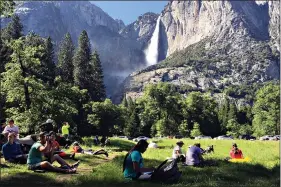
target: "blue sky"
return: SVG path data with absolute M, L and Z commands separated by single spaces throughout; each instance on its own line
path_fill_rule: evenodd
M 99 7 L 114 19 L 121 19 L 126 25 L 131 23 L 137 19 L 137 17 L 147 12 L 149 12 L 160 13 L 164 8 L 164 6 L 169 2 L 167 1 L 90 1 L 95 4 Z

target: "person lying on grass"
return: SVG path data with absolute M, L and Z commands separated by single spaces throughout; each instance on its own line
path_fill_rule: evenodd
M 2 148 L 2 152 L 4 157 L 7 162 L 14 163 L 25 164 L 27 160 L 27 155 L 23 154 L 23 153 L 20 147 L 20 144 L 15 143 L 14 140 L 16 136 L 14 133 L 9 133 L 8 136 L 8 142 L 4 144 Z
M 79 164 L 79 162 L 77 162 L 71 166 L 63 160 L 60 156 L 56 154 L 52 156 L 49 160 L 50 161 L 43 161 L 42 158 L 42 153 L 50 152 L 52 141 L 50 137 L 49 136 L 48 137 L 46 132 L 41 132 L 39 136 L 40 141 L 37 142 L 33 144 L 29 152 L 27 160 L 28 168 L 30 170 L 45 170 L 57 172 L 68 173 L 75 173 L 77 168 Z M 56 161 L 62 166 L 59 168 L 54 166 L 51 164 L 55 161 Z
M 78 142 L 74 142 L 73 145 L 73 152 L 75 153 L 79 153 L 91 155 L 95 155 L 104 154 L 107 158 L 108 156 L 108 154 L 105 150 L 101 149 L 96 151 L 92 151 L 92 149 L 89 149 L 85 150 L 80 146 Z
M 177 159 L 178 161 L 185 162 L 185 157 L 182 152 L 182 146 L 184 145 L 183 141 L 179 141 L 175 144 L 178 144 L 174 147 L 172 157 L 173 159 Z
M 148 146 L 148 144 L 146 140 L 140 140 L 126 155 L 124 159 L 123 165 L 123 169 L 124 177 L 127 179 L 131 179 L 135 180 L 139 179 L 141 180 L 150 179 L 151 175 L 155 169 L 156 168 L 144 168 L 144 165 L 142 155 L 146 150 Z
M 61 157 L 64 158 L 69 158 L 75 160 L 77 160 L 73 157 L 75 157 L 75 153 L 71 154 L 68 154 L 64 152 L 64 151 L 60 149 L 60 145 L 59 144 L 56 140 L 56 136 L 55 132 L 51 131 L 49 134 L 50 138 L 51 136 L 51 141 L 52 143 L 50 152 L 45 153 L 44 156 L 48 158 L 51 158 L 52 155 L 57 154 Z
M 238 148 L 237 144 L 235 143 L 233 143 L 232 148 L 230 151 L 230 153 L 229 153 L 231 158 L 234 159 L 243 159 L 243 154 L 241 150 L 239 149 Z

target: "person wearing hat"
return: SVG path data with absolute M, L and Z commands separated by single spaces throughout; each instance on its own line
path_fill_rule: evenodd
M 175 144 L 178 144 L 174 147 L 172 155 L 173 160 L 174 159 L 178 159 L 178 161 L 185 162 L 185 156 L 183 155 L 182 146 L 184 145 L 183 141 L 179 141 Z
M 71 166 L 67 163 L 58 155 L 57 154 L 52 157 L 49 161 L 43 161 L 42 158 L 42 153 L 46 153 L 50 152 L 52 148 L 52 144 L 51 139 L 48 133 L 46 132 L 40 132 L 39 137 L 40 141 L 37 142 L 33 144 L 29 152 L 27 160 L 28 168 L 30 170 L 47 170 L 56 172 L 69 173 L 75 173 L 77 168 L 79 164 L 79 162 L 76 163 Z M 55 161 L 56 161 L 62 166 L 59 168 L 54 166 L 51 164 Z
M 232 144 L 232 149 L 230 151 L 230 157 L 232 158 L 239 159 L 243 159 L 243 154 L 241 150 L 239 149 L 238 148 L 237 144 L 235 143 Z

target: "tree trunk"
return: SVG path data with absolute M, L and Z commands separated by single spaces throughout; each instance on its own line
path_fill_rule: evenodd
M 24 85 L 23 85 L 24 87 L 25 101 L 27 109 L 30 109 L 31 102 L 30 97 L 28 90 L 28 83 L 24 81 Z M 24 79 L 27 77 L 25 67 L 23 65 L 21 60 L 20 55 L 18 55 L 18 59 L 22 70 L 22 75 Z

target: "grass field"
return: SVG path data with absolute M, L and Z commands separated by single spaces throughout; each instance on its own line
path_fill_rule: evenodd
M 26 165 L 14 165 L 8 164 L 11 168 L 1 168 L 1 186 L 13 186 L 17 187 L 26 186 L 38 186 L 42 187 L 49 186 L 89 186 L 93 187 L 112 186 L 128 186 L 141 187 L 164 186 L 172 186 L 215 187 L 274 187 L 280 186 L 280 167 L 279 142 L 267 141 L 253 141 L 235 140 L 239 147 L 243 152 L 244 156 L 248 156 L 253 160 L 249 163 L 231 163 L 223 160 L 228 156 L 233 141 L 227 140 L 195 140 L 183 139 L 185 152 L 188 146 L 200 141 L 203 148 L 209 145 L 214 145 L 215 153 L 203 157 L 207 159 L 213 160 L 219 165 L 201 168 L 196 168 L 179 164 L 179 168 L 183 173 L 179 183 L 171 185 L 160 184 L 136 181 L 124 181 L 122 173 L 122 166 L 124 155 L 134 144 L 134 142 L 118 139 L 111 139 L 112 146 L 106 148 L 109 153 L 109 159 L 103 156 L 91 156 L 79 155 L 76 157 L 82 161 L 76 174 L 70 175 L 53 173 L 49 172 L 45 173 L 36 173 L 27 170 Z M 145 166 L 157 166 L 168 157 L 171 157 L 173 147 L 177 140 L 162 139 L 157 142 L 159 149 L 149 149 L 143 154 Z M 92 147 L 95 150 L 100 147 Z

